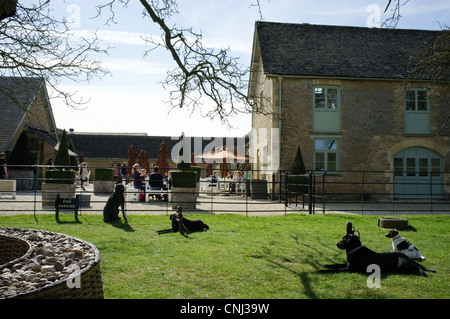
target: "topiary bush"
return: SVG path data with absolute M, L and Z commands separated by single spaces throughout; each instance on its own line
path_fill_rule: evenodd
M 114 168 L 96 168 L 95 171 L 95 180 L 103 180 L 110 181 L 114 180 Z
M 71 169 L 71 162 L 69 152 L 69 145 L 66 131 L 64 130 L 61 137 L 59 147 L 55 157 L 54 164 L 57 168 L 58 167 L 65 169 Z
M 46 184 L 47 183 L 54 184 L 73 184 L 75 179 L 75 176 L 76 172 L 71 170 L 61 170 L 53 169 L 51 170 L 46 170 L 44 175 Z
M 172 187 L 192 187 L 192 188 L 196 187 L 196 183 L 199 178 L 199 174 L 197 171 L 193 170 L 173 170 L 171 171 L 172 183 Z
M 289 191 L 302 194 L 308 192 L 309 181 L 308 177 L 304 176 L 298 176 L 306 174 L 306 170 L 305 165 L 303 160 L 301 151 L 300 147 L 298 147 L 296 155 L 292 169 L 292 175 L 298 175 L 296 176 L 288 176 L 288 181 L 287 179 L 288 187 L 287 185 Z

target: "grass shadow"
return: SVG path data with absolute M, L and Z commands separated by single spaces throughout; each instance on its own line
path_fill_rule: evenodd
M 317 295 L 314 291 L 309 277 L 310 273 L 308 272 L 298 272 L 282 264 L 272 260 L 266 259 L 269 262 L 279 267 L 292 273 L 298 277 L 299 277 L 301 281 L 304 288 L 305 295 L 309 298 L 312 299 L 318 299 Z
M 117 221 L 115 222 L 111 222 L 107 224 L 111 224 L 115 228 L 121 229 L 127 232 L 135 232 L 134 228 L 127 222 Z

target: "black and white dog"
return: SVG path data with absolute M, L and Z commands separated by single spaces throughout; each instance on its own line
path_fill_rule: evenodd
M 385 233 L 385 237 L 393 239 L 392 240 L 392 244 L 391 248 L 393 252 L 398 252 L 402 253 L 406 255 L 412 259 L 417 259 L 422 260 L 426 257 L 421 256 L 417 248 L 413 245 L 404 239 L 400 234 L 396 228 L 390 230 L 386 235 Z
M 121 184 L 116 184 L 114 192 L 108 199 L 103 211 L 103 218 L 104 222 L 114 222 L 120 220 L 119 213 L 119 208 L 121 207 L 122 214 L 126 222 L 127 218 L 125 214 L 124 205 L 125 201 L 124 196 L 125 187 Z
M 343 237 L 341 241 L 336 244 L 338 248 L 345 250 L 347 262 L 344 264 L 340 264 L 324 265 L 324 267 L 329 269 L 318 271 L 323 273 L 342 272 L 349 272 L 366 273 L 368 266 L 374 264 L 379 266 L 382 273 L 394 273 L 413 274 L 427 276 L 425 271 L 436 272 L 419 264 L 404 254 L 396 252 L 392 253 L 377 253 L 361 245 L 361 242 L 359 237 L 353 234 L 348 234 Z

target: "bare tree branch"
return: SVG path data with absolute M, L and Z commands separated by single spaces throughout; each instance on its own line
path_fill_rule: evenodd
M 159 25 L 163 33 L 161 39 L 164 46 L 170 53 L 177 66 L 176 69 L 168 71 L 166 79 L 163 83 L 164 87 L 176 87 L 170 93 L 170 103 L 171 107 L 201 108 L 204 96 L 214 102 L 214 110 L 209 110 L 206 116 L 213 118 L 217 116 L 221 121 L 226 123 L 229 116 L 244 111 L 249 111 L 249 105 L 246 94 L 247 82 L 243 80 L 248 73 L 248 69 L 239 64 L 237 58 L 230 57 L 229 48 L 216 49 L 203 47 L 202 35 L 190 29 L 179 28 L 175 26 L 169 27 L 165 19 L 178 12 L 176 1 L 169 0 L 161 1 L 152 1 L 140 0 L 146 12 L 153 22 Z M 145 39 L 150 43 L 157 46 L 162 44 L 152 39 Z
M 392 15 L 387 19 L 383 22 L 382 27 L 388 27 L 395 28 L 398 24 L 398 23 L 401 18 L 400 9 L 410 1 L 408 0 L 395 0 L 393 4 L 393 9 L 391 9 Z M 390 7 L 392 3 L 392 0 L 388 0 L 388 1 L 387 5 L 384 11 L 385 14 Z
M 43 79 L 50 87 L 55 97 L 63 98 L 67 105 L 77 107 L 85 102 L 80 98 L 75 97 L 75 92 L 67 92 L 58 88 L 61 79 L 70 79 L 76 81 L 89 81 L 93 78 L 105 76 L 108 72 L 98 59 L 96 55 L 107 53 L 107 49 L 101 48 L 95 33 L 89 38 L 80 38 L 76 41 L 73 33 L 69 29 L 65 19 L 58 20 L 52 15 L 52 11 L 49 7 L 49 0 L 39 0 L 34 3 L 26 6 L 18 3 L 16 14 L 0 21 L 0 76 L 22 77 L 26 78 L 30 77 Z M 0 88 L 5 95 L 9 92 L 4 88 Z
M 174 69 L 167 71 L 166 78 L 162 83 L 163 87 L 170 91 L 168 104 L 170 108 L 186 108 L 192 111 L 199 110 L 203 112 L 202 108 L 208 109 L 203 116 L 220 119 L 224 123 L 229 124 L 228 119 L 231 115 L 251 112 L 252 105 L 247 98 L 247 79 L 250 69 L 240 64 L 238 58 L 231 56 L 229 47 L 221 48 L 213 48 L 205 47 L 201 33 L 196 32 L 191 28 L 184 28 L 169 24 L 171 17 L 179 13 L 177 0 L 139 0 L 143 7 L 143 16 L 159 27 L 161 31 L 160 37 L 147 37 L 142 39 L 151 46 L 144 54 L 144 58 L 157 48 L 163 48 L 167 50 L 176 65 Z M 115 3 L 121 4 L 125 7 L 129 4 L 129 0 L 111 0 L 97 8 L 98 16 L 104 11 L 111 13 L 108 22 L 115 23 L 114 7 Z

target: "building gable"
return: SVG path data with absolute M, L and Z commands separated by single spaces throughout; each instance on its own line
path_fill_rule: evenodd
M 2 126 L 0 129 L 0 150 L 5 151 L 10 150 L 14 147 L 15 141 L 22 131 L 27 126 L 47 131 L 56 136 L 56 127 L 47 92 L 45 87 L 45 83 L 42 79 L 34 78 L 0 77 L 0 110 L 2 117 Z

